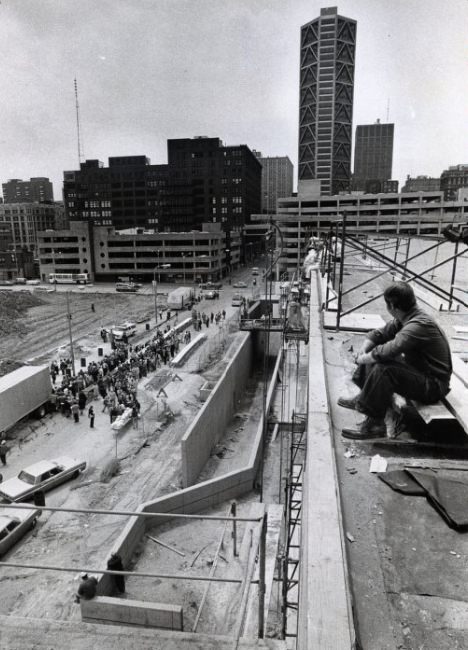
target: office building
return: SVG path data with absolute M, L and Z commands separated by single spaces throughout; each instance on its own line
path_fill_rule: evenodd
M 458 190 L 464 188 L 468 187 L 468 164 L 459 164 L 461 165 L 451 166 L 442 172 L 440 179 L 440 188 L 444 193 L 445 200 L 457 200 Z
M 80 171 L 64 171 L 64 194 L 65 208 L 68 219 L 89 221 L 98 226 L 113 226 L 117 229 L 130 228 L 151 228 L 161 231 L 184 231 L 201 228 L 205 222 L 220 223 L 224 231 L 239 230 L 250 220 L 250 214 L 260 211 L 261 201 L 261 165 L 246 145 L 224 146 L 218 138 L 196 137 L 198 138 L 168 140 L 168 164 L 152 165 L 146 156 L 109 157 L 109 165 L 106 169 L 99 160 L 88 160 L 80 165 Z
M 53 186 L 47 177 L 34 177 L 28 181 L 24 181 L 20 179 L 11 179 L 7 182 L 2 184 L 4 203 L 13 203 L 54 202 L 53 191 Z
M 318 18 L 301 27 L 300 66 L 300 95 L 298 176 L 299 180 L 320 179 L 323 194 L 331 195 L 350 190 L 351 172 L 352 124 L 356 31 L 356 21 L 338 15 L 336 7 L 322 9 Z
M 378 119 L 375 124 L 356 126 L 356 132 L 354 158 L 353 185 L 353 190 L 364 190 L 368 189 L 367 183 L 374 181 L 384 182 L 392 178 L 393 143 L 394 139 L 394 124 L 382 124 Z
M 264 213 L 275 212 L 278 198 L 286 197 L 291 195 L 293 191 L 293 165 L 288 156 L 262 157 L 261 152 L 253 151 L 260 162 L 262 166 L 261 203 L 261 211 Z
M 424 175 L 419 175 L 413 178 L 408 175 L 407 176 L 404 186 L 402 188 L 402 192 L 409 192 L 432 191 L 440 191 L 440 178 L 429 177 Z
M 42 230 L 51 229 L 56 228 L 57 206 L 53 203 L 6 203 L 0 204 L 0 221 L 8 222 L 11 226 L 12 232 L 12 244 L 13 250 L 17 250 L 26 249 L 36 254 L 37 250 L 37 233 Z

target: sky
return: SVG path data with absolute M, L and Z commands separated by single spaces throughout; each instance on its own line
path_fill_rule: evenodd
M 56 200 L 61 199 L 63 171 L 79 168 L 74 82 L 77 78 L 80 113 L 82 159 L 100 159 L 106 166 L 109 156 L 147 155 L 153 164 L 167 163 L 167 139 L 200 136 L 218 137 L 227 145 L 245 144 L 267 156 L 289 156 L 294 165 L 295 185 L 297 173 L 300 26 L 318 17 L 321 8 L 335 4 L 308 0 L 0 0 L 1 80 L 0 103 L 0 183 L 12 178 L 50 177 Z M 353 131 L 358 124 L 372 124 L 378 119 L 395 123 L 393 178 L 403 183 L 407 175 L 439 176 L 449 165 L 468 164 L 468 0 L 343 0 L 337 4 L 339 14 L 357 20 Z

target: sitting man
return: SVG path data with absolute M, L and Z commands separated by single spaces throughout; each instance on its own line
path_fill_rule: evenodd
M 361 390 L 358 395 L 350 399 L 342 397 L 338 398 L 338 404 L 344 407 L 357 410 L 367 416 L 356 428 L 345 428 L 342 433 L 343 437 L 358 440 L 382 437 L 386 435 L 385 415 L 392 402 L 392 395 L 396 392 L 406 398 L 428 404 L 435 403 L 448 393 L 452 367 L 450 347 L 446 336 L 432 317 L 418 307 L 412 287 L 405 282 L 394 282 L 383 292 L 387 308 L 393 319 L 382 328 L 369 332 L 365 341 L 355 359 L 358 366 L 353 376 L 353 380 Z

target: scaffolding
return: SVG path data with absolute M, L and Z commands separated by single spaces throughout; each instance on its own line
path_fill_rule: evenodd
M 302 493 L 306 448 L 306 414 L 293 414 L 291 430 L 289 455 L 288 472 L 285 484 L 285 516 L 286 520 L 285 545 L 282 566 L 282 638 L 297 638 L 298 630 L 299 590 L 300 555 L 302 515 Z
M 410 256 L 410 248 L 411 238 L 398 235 L 395 238 L 393 258 L 386 253 L 386 247 L 377 246 L 369 247 L 368 236 L 362 238 L 357 231 L 347 228 L 346 214 L 342 214 L 342 218 L 331 224 L 322 253 L 320 264 L 322 277 L 326 279 L 325 297 L 322 308 L 325 312 L 332 307 L 336 309 L 336 330 L 340 330 L 342 318 L 382 297 L 383 293 L 375 295 L 347 309 L 343 309 L 343 299 L 354 291 L 362 288 L 386 274 L 391 274 L 393 281 L 397 275 L 402 281 L 415 284 L 432 296 L 446 302 L 448 311 L 453 309 L 454 305 L 468 307 L 467 303 L 453 292 L 458 288 L 456 283 L 457 261 L 466 254 L 466 246 L 460 250 L 460 243 L 466 244 L 463 238 L 453 240 L 447 237 L 438 241 L 422 251 Z M 372 260 L 380 266 L 378 272 L 370 278 L 345 290 L 343 286 L 346 258 L 354 257 L 358 254 L 365 265 L 365 260 Z M 450 286 L 448 290 L 434 282 L 434 270 L 452 262 Z M 435 251 L 435 260 L 433 264 L 419 271 L 413 270 L 409 263 L 431 252 Z M 437 261 L 439 251 L 445 244 L 450 242 L 454 243 L 454 252 L 442 261 Z M 398 261 L 398 255 L 404 247 L 404 261 Z

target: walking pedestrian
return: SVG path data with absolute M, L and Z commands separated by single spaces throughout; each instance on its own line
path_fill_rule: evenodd
M 85 408 L 87 399 L 86 394 L 82 391 L 81 390 L 78 394 L 78 403 L 80 414 L 81 415 L 82 415 Z
M 6 455 L 9 451 L 9 448 L 7 444 L 5 439 L 0 440 L 0 459 L 3 465 L 6 465 Z
M 88 410 L 88 416 L 90 424 L 90 428 L 94 428 L 94 425 L 95 415 L 93 406 L 91 405 Z
M 79 407 L 77 402 L 75 401 L 74 400 L 71 406 L 71 412 L 73 416 L 74 420 L 75 423 L 79 423 Z

